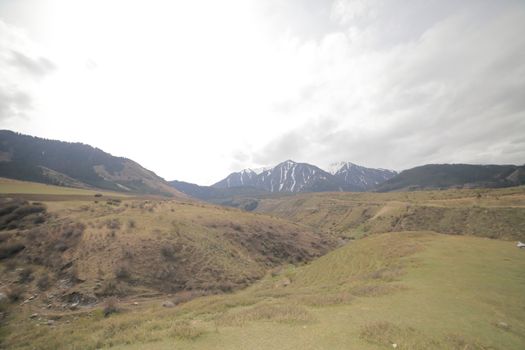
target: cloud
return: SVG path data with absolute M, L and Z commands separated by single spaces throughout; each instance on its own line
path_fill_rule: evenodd
M 428 7 L 418 6 L 415 1 L 404 7 L 399 1 L 341 1 L 334 2 L 331 19 L 346 27 L 342 31 L 326 33 L 315 45 L 308 73 L 315 84 L 304 84 L 300 93 L 275 105 L 275 113 L 303 115 L 303 122 L 291 129 L 284 130 L 265 145 L 254 149 L 248 166 L 267 165 L 291 158 L 324 166 L 334 161 L 346 160 L 370 166 L 402 169 L 426 163 L 446 162 L 501 163 L 523 163 L 525 159 L 522 136 L 525 131 L 525 42 L 520 33 L 525 33 L 525 6 L 512 1 L 504 1 L 495 6 L 493 2 L 466 2 L 460 6 L 453 2 L 430 2 Z M 413 21 L 404 21 L 407 17 L 409 12 Z
M 0 122 L 6 121 L 13 118 L 26 118 L 33 109 L 35 102 L 34 91 L 40 80 L 56 70 L 56 65 L 49 59 L 36 53 L 37 49 L 35 47 L 25 35 L 16 28 L 0 21 L 0 69 Z
M 15 50 L 11 50 L 12 58 L 7 62 L 16 67 L 28 74 L 37 77 L 44 76 L 54 71 L 56 67 L 54 63 L 48 59 L 44 57 L 39 57 L 33 58 Z
M 13 117 L 25 117 L 27 112 L 32 109 L 33 102 L 31 97 L 26 93 L 22 91 L 6 91 L 0 87 L 0 121 Z

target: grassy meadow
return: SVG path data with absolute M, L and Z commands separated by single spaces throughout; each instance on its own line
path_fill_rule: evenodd
M 116 192 L 102 191 L 95 189 L 89 189 L 66 187 L 56 186 L 32 182 L 22 181 L 4 178 L 0 178 L 0 195 L 5 196 L 12 195 L 20 197 L 28 194 L 31 199 L 46 200 L 60 199 L 63 200 L 70 200 L 74 197 L 78 199 L 87 199 L 87 197 L 92 197 L 96 194 L 101 194 L 107 197 L 129 197 L 129 195 Z
M 140 301 L 139 305 L 133 305 L 131 300 L 121 304 L 122 311 L 105 319 L 99 309 L 56 316 L 53 328 L 29 318 L 34 309 L 28 307 L 12 318 L 4 332 L 8 345 L 13 348 L 67 349 L 93 349 L 104 347 L 119 349 L 218 349 L 387 349 L 396 344 L 399 349 L 522 349 L 525 344 L 525 285 L 523 252 L 507 242 L 475 237 L 449 236 L 426 232 L 401 232 L 375 235 L 344 246 L 309 264 L 298 267 L 287 266 L 274 271 L 249 288 L 232 294 L 202 297 L 169 309 L 160 306 L 160 299 Z
M 355 349 L 525 349 L 525 250 L 516 248 L 515 242 L 523 233 L 525 187 L 495 190 L 459 190 L 400 193 L 326 193 L 262 198 L 255 213 L 190 201 L 147 198 L 78 197 L 78 193 L 46 201 L 49 192 L 41 193 L 41 203 L 46 207 L 45 222 L 35 227 L 20 226 L 1 232 L 0 245 L 16 241 L 27 246 L 17 256 L 0 260 L 0 291 L 9 294 L 18 287 L 18 300 L 0 303 L 0 348 L 13 349 Z M 49 285 L 41 289 L 40 280 L 49 275 Z M 31 246 L 29 239 L 41 242 Z M 37 259 L 47 254 L 45 261 Z

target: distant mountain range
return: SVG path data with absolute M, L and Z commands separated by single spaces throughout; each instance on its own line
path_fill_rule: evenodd
M 7 130 L 0 130 L 0 177 L 3 177 L 63 186 L 83 188 L 95 188 L 123 192 L 171 196 L 184 196 L 181 192 L 171 186 L 163 179 L 130 159 L 113 156 L 99 149 L 80 143 L 73 143 L 51 140 L 20 134 Z
M 348 186 L 358 191 L 368 191 L 374 189 L 380 184 L 396 176 L 398 173 L 392 170 L 382 169 L 368 168 L 354 164 L 350 162 L 338 162 L 340 163 L 335 163 L 330 166 L 329 172 Z
M 314 165 L 288 160 L 270 168 L 256 170 L 246 169 L 232 173 L 222 180 L 211 186 L 202 186 L 180 181 L 171 181 L 170 184 L 182 192 L 192 197 L 215 203 L 251 208 L 254 204 L 253 197 L 275 193 L 321 192 L 332 191 L 367 191 L 398 174 L 392 170 L 366 168 L 347 162 L 332 164 L 329 171 L 325 171 Z
M 80 143 L 72 143 L 46 139 L 19 134 L 8 130 L 0 130 L 0 177 L 10 178 L 78 188 L 95 188 L 129 193 L 174 196 L 189 196 L 219 204 L 235 206 L 251 210 L 257 206 L 256 198 L 265 195 L 279 194 L 283 195 L 303 192 L 376 191 L 381 192 L 457 188 L 487 188 L 516 186 L 525 184 L 525 166 L 507 165 L 431 164 L 405 170 L 400 173 L 391 170 L 368 168 L 348 162 L 333 163 L 326 171 L 314 165 L 287 160 L 273 167 L 255 170 L 247 169 L 232 173 L 222 180 L 211 186 L 201 186 L 186 182 L 176 181 L 168 182 L 130 159 L 113 156 L 99 149 Z
M 249 186 L 272 193 L 277 192 L 309 192 L 332 191 L 367 191 L 398 174 L 394 171 L 381 169 L 373 169 L 360 166 L 347 162 L 343 162 L 335 164 L 330 167 L 330 171 L 325 171 L 314 165 L 287 160 L 271 168 L 258 173 L 250 169 L 246 169 L 239 172 L 235 172 L 211 186 L 217 188 L 230 188 L 242 186 Z
M 381 192 L 423 190 L 458 188 L 492 188 L 525 185 L 525 166 L 505 165 L 434 164 L 426 165 L 406 170 L 399 173 L 391 170 L 367 168 L 348 162 L 333 163 L 327 171 L 313 165 L 287 160 L 274 167 L 257 172 L 251 169 L 247 169 L 232 173 L 222 180 L 211 186 L 200 186 L 174 181 L 170 182 L 174 187 L 190 196 L 220 204 L 225 204 L 243 207 L 247 205 L 251 207 L 256 196 L 275 193 L 320 192 L 331 191 L 350 191 L 357 192 L 370 191 Z
M 525 166 L 507 165 L 481 165 L 459 164 L 430 164 L 406 170 L 376 187 L 375 190 L 381 192 L 415 190 L 459 188 L 492 188 L 516 186 L 525 184 Z

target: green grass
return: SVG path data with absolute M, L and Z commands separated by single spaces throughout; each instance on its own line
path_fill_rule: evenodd
M 108 196 L 118 196 L 125 197 L 125 194 L 113 192 L 85 189 L 73 188 L 49 185 L 32 182 L 21 181 L 3 178 L 0 178 L 0 194 L 21 194 L 44 195 L 59 195 L 82 196 L 94 196 L 94 194 L 99 193 Z
M 10 306 L 11 312 L 5 325 L 0 328 L 1 345 L 10 349 L 184 349 L 392 349 L 395 343 L 398 349 L 525 349 L 525 250 L 517 249 L 514 242 L 483 237 L 514 239 L 524 233 L 525 187 L 497 190 L 471 190 L 406 193 L 310 194 L 263 199 L 259 209 L 264 215 L 191 202 L 123 198 L 120 203 L 107 203 L 106 197 L 90 203 L 73 196 L 44 203 L 58 224 L 70 220 L 85 224 L 85 230 L 77 246 L 65 252 L 67 258 L 75 261 L 79 277 L 86 281 L 75 287 L 78 292 L 92 292 L 96 281 L 113 279 L 116 267 L 125 262 L 132 275 L 134 293 L 121 298 L 118 313 L 103 318 L 102 304 L 73 311 L 46 307 L 48 294 L 59 291 L 38 292 L 36 300 L 23 305 Z M 193 286 L 215 288 L 236 281 L 242 286 L 267 273 L 263 279 L 238 292 L 199 297 L 170 308 L 161 307 L 162 301 L 182 298 L 154 289 L 172 281 L 156 274 L 166 268 L 176 269 L 175 277 L 193 278 Z M 334 236 L 358 238 L 324 256 L 305 264 L 270 267 L 264 259 L 274 248 L 285 245 L 311 247 L 320 238 L 329 239 Z M 17 274 L 1 265 L 1 290 L 14 281 L 5 276 Z M 176 247 L 174 259 L 160 249 L 167 243 Z M 255 240 L 246 239 L 256 233 L 264 233 Z M 40 276 L 45 267 L 38 267 L 34 274 Z M 28 318 L 34 311 L 40 314 L 35 320 Z M 46 324 L 48 319 L 56 320 L 51 326 Z M 250 251 L 258 241 L 257 252 Z M 40 184 L 33 191 L 44 191 Z
M 464 236 L 450 236 L 424 232 L 400 232 L 372 236 L 353 242 L 305 266 L 282 268 L 247 289 L 231 294 L 199 298 L 171 309 L 161 308 L 158 300 L 141 303 L 138 307 L 124 306 L 124 312 L 103 319 L 98 312 L 82 315 L 69 323 L 59 320 L 57 328 L 35 327 L 35 321 L 27 321 L 30 309 L 16 316 L 7 330 L 7 344 L 13 348 L 66 349 L 87 349 L 99 347 L 112 347 L 116 349 L 171 349 L 175 347 L 191 349 L 390 349 L 394 342 L 401 349 L 523 349 L 525 345 L 525 253 L 509 242 Z

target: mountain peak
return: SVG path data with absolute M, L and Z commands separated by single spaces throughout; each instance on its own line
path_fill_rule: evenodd
M 327 167 L 327 171 L 331 174 L 334 175 L 340 171 L 344 169 L 350 169 L 356 167 L 356 168 L 360 166 L 348 161 L 339 161 L 341 162 L 336 162 L 332 163 Z
M 257 173 L 253 170 L 249 168 L 245 169 L 244 169 L 239 172 L 242 174 L 255 174 Z
M 291 160 L 287 160 L 277 165 L 278 166 L 287 165 L 285 166 L 290 166 L 298 164 L 299 163 L 294 162 L 296 161 Z
M 289 159 L 278 164 L 272 168 L 263 168 L 258 171 L 247 169 L 231 174 L 226 178 L 212 186 L 218 188 L 225 188 L 249 186 L 270 192 L 304 192 L 327 191 L 363 191 L 368 190 L 394 176 L 397 173 L 391 171 L 365 168 L 350 162 L 340 162 L 331 164 L 329 173 L 313 165 L 305 163 L 299 163 Z

